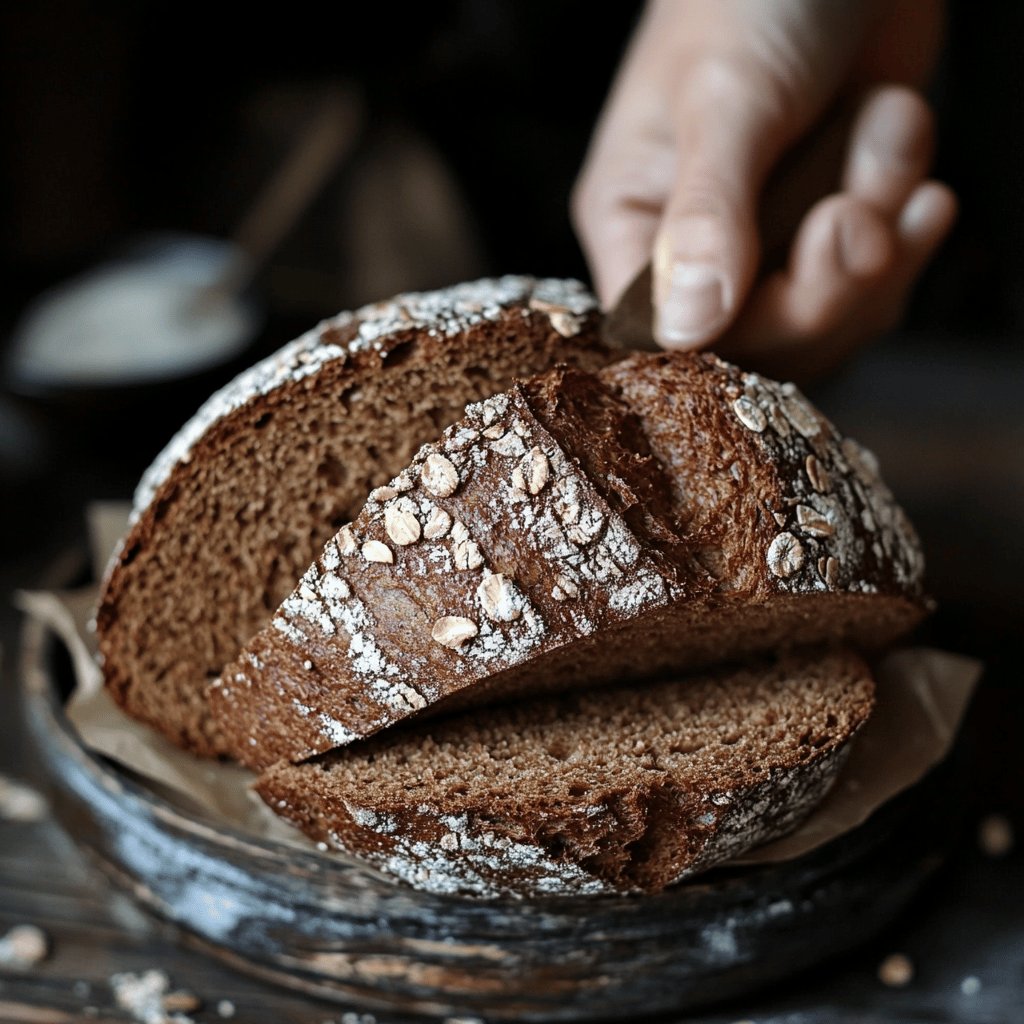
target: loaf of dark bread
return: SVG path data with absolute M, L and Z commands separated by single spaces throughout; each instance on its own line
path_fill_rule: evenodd
M 256 769 L 318 755 L 412 717 L 532 693 L 656 676 L 765 652 L 824 642 L 870 648 L 887 645 L 922 616 L 922 560 L 913 530 L 879 478 L 869 453 L 838 433 L 795 389 L 743 372 L 710 355 L 632 356 L 597 373 L 559 368 L 467 408 L 465 417 L 419 451 L 408 468 L 373 493 L 358 516 L 332 538 L 266 626 L 210 688 L 209 702 L 230 755 Z
M 320 842 L 355 855 L 417 888 L 439 893 L 518 896 L 655 891 L 791 830 L 819 801 L 833 781 L 873 702 L 873 684 L 864 663 L 849 653 L 785 658 L 776 664 L 680 680 L 565 694 L 400 727 L 300 765 L 278 764 L 259 778 L 257 791 L 274 810 Z
M 461 416 L 465 404 L 506 389 L 514 377 L 527 376 L 559 362 L 597 369 L 611 358 L 597 339 L 595 301 L 576 283 L 511 277 L 457 286 L 440 292 L 406 295 L 328 321 L 248 371 L 210 399 L 158 457 L 137 488 L 132 527 L 110 567 L 96 617 L 99 647 L 109 691 L 127 712 L 157 728 L 175 742 L 207 755 L 235 749 L 235 736 L 226 744 L 205 703 L 206 686 L 263 625 L 330 537 L 358 511 L 369 491 L 397 473 L 423 444 Z

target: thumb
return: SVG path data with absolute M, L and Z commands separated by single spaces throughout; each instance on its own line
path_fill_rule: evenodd
M 760 249 L 756 221 L 758 197 L 765 175 L 788 141 L 802 126 L 787 125 L 781 112 L 786 104 L 772 102 L 771 92 L 746 79 L 739 68 L 716 66 L 685 73 L 676 92 L 675 131 L 679 165 L 654 245 L 653 276 L 656 335 L 662 346 L 678 349 L 699 348 L 711 342 L 731 324 L 751 286 L 758 264 Z

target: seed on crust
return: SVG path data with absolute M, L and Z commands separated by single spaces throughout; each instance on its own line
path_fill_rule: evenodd
M 431 513 L 423 529 L 423 536 L 428 540 L 436 540 L 444 537 L 448 532 L 451 526 L 452 522 L 451 516 L 443 509 L 436 507 Z
M 454 616 L 445 616 L 435 621 L 431 631 L 432 640 L 451 649 L 458 650 L 468 641 L 477 635 L 479 631 L 476 623 L 466 617 Z
M 564 337 L 571 337 L 577 335 L 582 327 L 583 319 L 565 306 L 534 297 L 529 300 L 529 307 L 533 310 L 547 314 L 550 322 L 555 331 Z
M 488 573 L 477 589 L 477 595 L 484 612 L 491 620 L 501 622 L 511 622 L 519 618 L 521 613 L 519 605 L 516 601 L 516 590 L 511 580 L 501 573 Z
M 556 579 L 556 582 L 551 592 L 554 599 L 560 602 L 577 597 L 579 592 L 578 587 L 575 581 L 564 574 L 559 574 Z
M 345 525 L 339 531 L 337 535 L 337 543 L 338 549 L 341 554 L 348 555 L 354 554 L 358 547 L 356 540 L 350 525 Z
M 827 518 L 812 507 L 800 504 L 796 508 L 797 525 L 805 532 L 812 536 L 826 538 L 834 534 L 834 528 Z
M 582 319 L 567 310 L 558 310 L 549 313 L 549 319 L 552 326 L 559 335 L 566 338 L 572 337 L 579 334 L 582 324 Z
M 767 561 L 769 568 L 773 574 L 781 578 L 787 578 L 800 570 L 804 563 L 804 548 L 798 539 L 789 532 L 784 532 L 777 535 L 769 547 L 767 554 Z
M 819 558 L 817 563 L 819 574 L 826 584 L 829 589 L 834 590 L 838 588 L 840 563 L 838 559 L 832 556 L 823 556 Z
M 361 552 L 366 561 L 390 564 L 394 562 L 394 557 L 393 553 L 384 543 L 375 540 L 371 540 L 366 542 L 362 545 Z
M 768 404 L 767 411 L 768 422 L 778 435 L 783 438 L 788 438 L 791 432 L 791 428 L 788 421 L 782 413 L 777 403 L 773 401 Z
M 786 396 L 782 401 L 782 410 L 786 417 L 795 429 L 805 438 L 810 439 L 820 433 L 821 425 L 817 416 L 793 385 L 783 385 L 783 389 L 787 392 Z
M 548 458 L 540 448 L 535 446 L 525 455 L 513 471 L 512 478 L 514 489 L 521 491 L 527 491 L 532 495 L 538 494 L 548 482 L 550 473 L 550 466 Z
M 422 531 L 420 522 L 415 513 L 413 503 L 407 498 L 399 500 L 388 506 L 385 511 L 385 529 L 390 539 L 400 546 L 407 546 L 419 540 Z
M 369 498 L 380 503 L 386 502 L 398 496 L 399 492 L 394 486 L 386 485 L 375 489 L 370 493 Z
M 488 399 L 481 403 L 481 413 L 484 426 L 490 427 L 507 407 L 507 399 L 503 400 L 501 410 L 499 410 L 497 402 L 493 399 Z
M 570 503 L 560 502 L 556 504 L 555 511 L 558 517 L 563 524 L 568 526 L 575 523 L 579 520 L 581 509 L 579 504 L 574 502 Z
M 755 433 L 761 433 L 767 425 L 767 418 L 764 412 L 756 403 L 746 396 L 741 396 L 733 402 L 732 407 L 735 414 L 742 424 Z
M 880 468 L 877 457 L 868 449 L 852 438 L 844 438 L 841 444 L 841 450 L 861 482 L 868 486 L 878 484 Z
M 454 493 L 460 483 L 458 471 L 452 462 L 444 455 L 434 452 L 427 456 L 421 471 L 421 479 L 424 486 L 430 493 L 437 497 L 447 497 Z
M 592 507 L 588 506 L 583 509 L 577 521 L 567 526 L 566 531 L 566 537 L 575 544 L 585 546 L 591 543 L 600 535 L 605 523 L 605 517 Z
M 815 491 L 822 493 L 828 492 L 831 486 L 831 482 L 829 474 L 821 462 L 815 455 L 812 454 L 807 456 L 805 463 L 805 468 L 808 479 Z
M 453 556 L 456 568 L 462 570 L 471 570 L 479 568 L 485 563 L 477 542 L 471 540 L 457 541 L 453 547 Z

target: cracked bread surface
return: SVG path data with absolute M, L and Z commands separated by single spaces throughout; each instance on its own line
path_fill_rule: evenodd
M 208 684 L 268 620 L 326 541 L 357 512 L 369 491 L 397 473 L 423 444 L 462 415 L 465 404 L 505 389 L 514 379 L 562 362 L 596 369 L 612 358 L 597 339 L 597 304 L 577 282 L 508 277 L 469 283 L 436 292 L 408 294 L 331 319 L 247 371 L 205 403 L 153 463 L 138 487 L 130 530 L 109 566 L 96 617 L 99 650 L 108 689 L 125 711 L 155 727 L 177 744 L 206 755 L 225 754 L 229 748 L 205 701 Z
M 272 809 L 318 841 L 360 857 L 395 878 L 430 892 L 489 897 L 654 892 L 793 829 L 827 792 L 873 705 L 874 684 L 864 662 L 848 651 L 794 655 L 754 667 L 658 682 L 549 696 L 402 726 L 299 765 L 279 763 L 260 776 L 256 790 Z
M 209 700 L 234 757 L 258 771 L 280 760 L 300 761 L 415 717 L 537 693 L 643 678 L 821 642 L 876 649 L 910 629 L 923 614 L 921 554 L 912 530 L 864 451 L 842 435 L 794 389 L 739 370 L 710 355 L 632 356 L 597 373 L 557 368 L 475 405 L 435 443 L 422 447 L 408 468 L 372 494 L 361 512 L 330 541 L 267 626 L 210 688 Z

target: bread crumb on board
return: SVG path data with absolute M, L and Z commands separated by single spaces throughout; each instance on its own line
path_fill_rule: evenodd
M 1007 856 L 1012 850 L 1015 844 L 1014 828 L 1008 818 L 1000 814 L 991 814 L 980 820 L 977 837 L 979 847 L 985 855 L 994 858 L 1001 858 Z
M 130 1014 L 133 1019 L 141 1024 L 194 1024 L 194 1020 L 185 1014 L 201 1007 L 201 1000 L 194 994 L 185 990 L 170 990 L 171 982 L 166 972 L 158 969 L 151 969 L 141 973 L 123 972 L 111 976 L 110 985 L 117 1006 Z
M 14 925 L 0 940 L 0 967 L 20 969 L 32 967 L 44 960 L 49 955 L 50 945 L 48 937 L 42 929 L 30 924 Z
M 42 820 L 47 814 L 47 802 L 41 794 L 26 784 L 4 775 L 0 775 L 0 821 L 30 823 Z
M 906 955 L 899 953 L 888 955 L 878 966 L 878 978 L 885 985 L 891 987 L 904 987 L 912 981 L 914 976 L 914 964 Z

